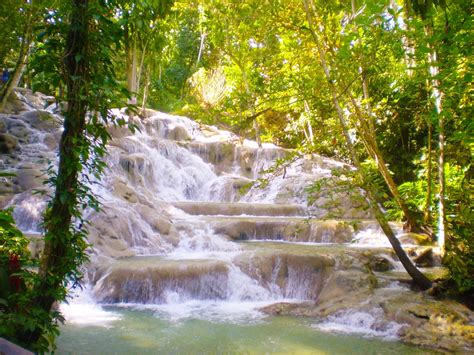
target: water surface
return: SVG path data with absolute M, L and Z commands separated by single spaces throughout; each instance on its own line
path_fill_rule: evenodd
M 106 307 L 106 311 L 110 311 L 120 319 L 108 323 L 109 326 L 69 324 L 61 327 L 61 335 L 58 339 L 57 354 L 228 354 L 408 354 L 429 354 L 434 352 L 405 345 L 395 341 L 390 341 L 379 338 L 367 338 L 360 336 L 325 332 L 314 328 L 314 320 L 291 317 L 269 317 L 234 320 L 211 320 L 191 318 L 171 319 L 164 313 L 159 311 L 112 307 Z

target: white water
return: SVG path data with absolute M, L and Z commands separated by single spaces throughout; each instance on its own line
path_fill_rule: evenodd
M 99 305 L 95 303 L 91 290 L 87 287 L 81 290 L 77 289 L 73 290 L 70 294 L 71 299 L 66 303 L 61 304 L 60 310 L 68 323 L 85 326 L 90 325 L 105 327 L 109 327 L 113 326 L 113 323 L 121 319 L 120 315 L 114 312 L 105 310 Z
M 390 340 L 397 339 L 399 332 L 405 325 L 394 322 L 389 322 L 383 321 L 383 311 L 377 307 L 369 311 L 363 311 L 349 310 L 337 312 L 336 314 L 330 316 L 324 321 L 318 324 L 314 324 L 313 327 L 319 330 L 331 333 L 337 332 L 340 333 L 351 333 L 360 334 L 366 336 L 375 336 Z

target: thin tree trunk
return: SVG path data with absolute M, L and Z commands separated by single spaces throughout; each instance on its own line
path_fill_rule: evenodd
M 73 220 L 72 211 L 77 202 L 78 173 L 81 165 L 79 147 L 84 138 L 87 106 L 86 95 L 88 66 L 87 57 L 88 35 L 89 29 L 88 0 L 73 0 L 69 30 L 66 42 L 66 48 L 64 60 L 65 75 L 67 84 L 67 109 L 65 113 L 64 130 L 60 141 L 59 164 L 55 187 L 55 193 L 49 209 L 45 216 L 45 244 L 39 271 L 40 280 L 35 293 L 37 295 L 33 302 L 46 312 L 50 312 L 53 304 L 57 299 L 67 273 L 71 268 L 73 249 L 81 246 L 73 245 L 76 241 L 70 228 Z M 41 335 L 41 328 L 28 334 L 27 338 L 32 343 L 36 342 Z
M 150 70 L 148 65 L 147 68 L 145 72 L 145 83 L 143 92 L 142 103 L 141 108 L 142 106 L 142 111 L 144 111 L 146 107 L 148 92 L 150 81 Z
M 384 159 L 379 149 L 375 134 L 374 116 L 371 104 L 366 74 L 362 65 L 360 65 L 358 69 L 360 75 L 365 106 L 366 115 L 364 115 L 363 111 L 354 98 L 349 94 L 351 102 L 360 125 L 358 129 L 369 153 L 376 163 L 379 171 L 384 179 L 385 182 L 395 200 L 402 211 L 406 219 L 405 229 L 412 232 L 422 232 L 423 230 L 399 193 L 398 188 L 390 172 L 387 167 Z M 353 18 L 355 15 L 355 1 L 351 0 L 352 14 Z M 392 0 L 391 6 L 395 5 Z
M 366 121 L 364 114 L 354 98 L 349 94 L 350 99 L 356 115 L 360 124 L 358 130 L 361 138 L 364 142 L 369 153 L 376 163 L 379 171 L 384 179 L 385 182 L 395 200 L 402 211 L 406 219 L 405 228 L 407 231 L 416 232 L 425 232 L 416 220 L 412 213 L 404 201 L 392 176 L 386 165 L 385 161 L 378 147 L 375 135 L 375 132 Z
M 312 0 L 302 0 L 304 5 L 310 30 L 317 48 L 318 55 L 326 77 L 333 100 L 334 105 L 338 114 L 339 121 L 342 128 L 345 139 L 354 164 L 359 175 L 360 173 L 360 162 L 355 149 L 350 138 L 348 128 L 341 105 L 340 105 L 336 89 L 330 73 L 329 67 L 326 60 L 326 54 L 319 37 L 314 30 L 313 14 L 315 13 L 314 5 Z M 369 205 L 374 213 L 375 217 L 391 244 L 397 256 L 408 273 L 417 285 L 424 290 L 430 288 L 432 285 L 431 281 L 418 270 L 411 261 L 406 254 L 388 223 L 382 211 L 377 203 L 373 194 L 372 188 L 369 185 L 365 184 L 364 188 L 367 194 L 367 198 Z M 361 181 L 365 181 L 363 176 L 361 176 Z
M 425 203 L 424 214 L 424 223 L 430 226 L 432 217 L 431 213 L 432 195 L 432 126 L 430 121 L 428 124 L 428 144 L 427 151 L 427 177 L 426 175 L 427 182 L 427 186 Z
M 130 33 L 130 29 L 129 27 L 125 35 L 127 44 L 126 44 L 127 80 L 127 88 L 131 95 L 131 97 L 128 103 L 130 105 L 137 105 L 137 100 L 136 86 L 137 82 L 136 80 L 137 60 L 137 50 L 136 39 L 133 33 Z M 129 110 L 128 114 L 130 122 L 133 123 L 134 117 L 134 110 Z
M 21 42 L 20 49 L 17 62 L 13 73 L 8 81 L 1 90 L 0 95 L 1 100 L 0 103 L 0 112 L 3 111 L 8 100 L 15 87 L 17 87 L 21 79 L 23 73 L 26 66 L 31 44 L 32 44 L 33 9 L 33 3 L 28 3 L 27 17 L 23 37 Z
M 413 77 L 413 69 L 416 65 L 415 56 L 415 48 L 412 39 L 411 39 L 405 35 L 402 35 L 401 39 L 404 50 L 404 61 L 407 68 L 407 72 L 408 76 Z M 395 16 L 394 17 L 394 22 L 399 26 L 401 30 L 407 32 L 409 28 L 403 17 L 403 15 L 398 12 L 398 6 L 395 0 L 390 0 L 390 6 L 394 11 Z
M 239 63 L 238 64 L 238 65 L 241 70 L 247 97 L 246 104 L 246 108 L 248 109 L 250 108 L 251 113 L 254 117 L 253 122 L 253 126 L 255 133 L 255 137 L 257 144 L 259 148 L 262 148 L 262 144 L 260 134 L 260 126 L 257 119 L 257 116 L 255 116 L 254 104 L 248 101 L 251 96 L 251 93 L 245 68 Z
M 140 90 L 140 87 L 143 70 L 144 66 L 144 62 L 147 51 L 149 40 L 147 40 L 143 46 L 142 44 L 142 48 L 140 52 L 140 64 L 137 70 L 136 85 L 137 93 L 137 95 Z
M 437 54 L 435 49 L 431 47 L 431 51 L 428 55 L 428 61 L 430 65 L 430 71 L 432 91 L 432 96 L 436 113 L 438 120 L 438 139 L 439 149 L 438 172 L 439 195 L 438 210 L 438 236 L 437 238 L 441 253 L 444 254 L 445 242 L 446 219 L 445 204 L 445 162 L 444 155 L 445 135 L 442 103 L 443 93 L 440 89 L 440 83 L 438 78 L 439 72 L 439 67 L 437 61 Z M 433 36 L 433 30 L 432 25 L 426 25 L 425 29 L 426 34 L 429 38 Z
M 201 32 L 200 39 L 200 43 L 199 48 L 198 55 L 195 66 L 195 69 L 197 69 L 202 57 L 203 49 L 204 51 L 204 46 L 206 35 L 204 32 Z
M 307 100 L 304 100 L 304 107 L 306 112 L 308 116 L 308 118 L 306 121 L 308 129 L 308 136 L 307 138 L 311 144 L 312 146 L 314 143 L 314 136 L 311 123 L 310 116 L 310 109 Z M 306 133 L 305 134 L 306 136 Z

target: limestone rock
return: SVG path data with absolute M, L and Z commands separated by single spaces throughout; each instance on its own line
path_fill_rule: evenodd
M 394 269 L 394 267 L 392 264 L 386 257 L 378 255 L 371 255 L 368 262 L 370 269 L 377 272 L 383 272 L 388 271 Z
M 417 266 L 422 267 L 430 267 L 434 266 L 435 263 L 433 253 L 433 249 L 431 248 L 427 248 L 423 250 L 415 257 L 413 259 Z
M 14 150 L 18 147 L 18 143 L 16 138 L 10 134 L 6 133 L 0 133 L 0 153 L 7 154 L 11 153 Z
M 61 125 L 61 123 L 58 118 L 50 113 L 51 112 L 38 110 L 36 111 L 29 111 L 22 113 L 22 119 L 26 122 L 28 122 L 31 127 L 37 130 L 50 133 L 57 131 Z
M 179 125 L 175 127 L 168 133 L 167 138 L 172 140 L 179 141 L 190 141 L 192 137 L 191 136 L 186 128 L 182 126 Z
M 21 169 L 17 171 L 16 175 L 13 179 L 14 184 L 18 185 L 20 187 L 20 191 L 24 191 L 41 187 L 43 186 L 43 182 L 45 178 L 45 173 L 37 169 L 33 168 L 27 168 L 25 169 Z
M 399 241 L 403 244 L 423 245 L 427 245 L 431 244 L 431 241 L 429 236 L 421 234 L 415 233 L 405 233 L 398 236 Z
M 314 303 L 312 302 L 296 303 L 280 302 L 278 303 L 272 304 L 268 306 L 260 308 L 259 311 L 266 314 L 273 315 L 283 315 L 292 313 L 295 310 L 301 308 L 309 308 L 310 306 L 314 306 Z
M 136 203 L 138 202 L 138 198 L 134 190 L 128 186 L 127 186 L 125 182 L 117 180 L 114 184 L 114 194 L 119 197 L 131 203 Z

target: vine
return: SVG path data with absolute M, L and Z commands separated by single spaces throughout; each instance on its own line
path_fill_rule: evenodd
M 122 29 L 112 17 L 115 3 L 111 1 L 72 0 L 71 2 L 62 2 L 57 10 L 47 12 L 41 37 L 42 43 L 34 57 L 33 68 L 58 88 L 65 88 L 57 91 L 58 100 L 64 100 L 64 130 L 60 141 L 58 170 L 51 165 L 48 170 L 49 177 L 46 183 L 53 192 L 44 215 L 43 225 L 45 246 L 40 261 L 31 259 L 26 252 L 25 239 L 13 225 L 13 221 L 8 213 L 2 215 L 9 224 L 5 235 L 14 235 L 18 243 L 16 248 L 23 251 L 9 255 L 21 255 L 18 260 L 24 265 L 18 266 L 14 274 L 20 278 L 21 287 L 14 290 L 6 300 L 2 298 L 2 321 L 1 335 L 36 352 L 45 352 L 54 348 L 54 339 L 58 334 L 58 324 L 62 319 L 60 312 L 53 305 L 66 300 L 69 289 L 79 286 L 83 277 L 81 265 L 88 261 L 87 222 L 82 215 L 85 209 L 100 210 L 100 203 L 89 187 L 100 179 L 106 167 L 104 160 L 107 142 L 111 138 L 107 128 L 110 124 L 124 126 L 127 122 L 114 116 L 109 108 L 122 106 L 129 94 L 115 79 L 114 67 L 111 58 L 121 45 Z M 33 272 L 32 265 L 38 268 Z

